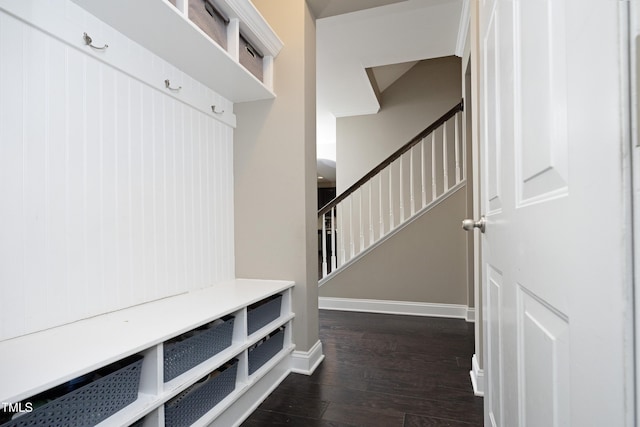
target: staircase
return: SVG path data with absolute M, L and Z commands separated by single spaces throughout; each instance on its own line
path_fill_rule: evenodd
M 382 243 L 418 217 L 423 215 L 465 185 L 466 155 L 462 134 L 463 103 L 461 102 L 442 116 L 318 211 L 318 227 L 320 231 L 319 252 L 320 285 Z

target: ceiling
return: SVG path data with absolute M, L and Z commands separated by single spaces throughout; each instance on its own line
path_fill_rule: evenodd
M 317 99 L 317 149 L 318 159 L 336 160 L 336 117 L 342 117 L 378 113 L 380 104 L 369 77 L 371 73 L 380 91 L 384 90 L 413 66 L 417 61 L 453 55 L 462 56 L 468 19 L 468 0 L 306 0 L 316 17 Z M 322 165 L 324 181 L 335 180 L 335 174 L 327 173 L 325 161 Z
M 307 0 L 307 2 L 316 19 L 319 19 L 344 14 L 400 2 L 405 1 L 406 0 Z

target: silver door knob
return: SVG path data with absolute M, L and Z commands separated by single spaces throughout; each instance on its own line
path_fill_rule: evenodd
M 467 231 L 470 231 L 474 229 L 474 228 L 478 228 L 482 233 L 484 233 L 486 228 L 486 219 L 483 215 L 478 221 L 474 221 L 473 219 L 466 219 L 462 221 L 462 228 Z

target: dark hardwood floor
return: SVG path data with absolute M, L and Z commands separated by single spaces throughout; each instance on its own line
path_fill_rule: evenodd
M 247 427 L 264 426 L 302 426 L 433 427 L 466 427 L 483 425 L 483 400 L 473 395 L 469 374 L 474 347 L 473 324 L 463 320 L 320 310 L 320 333 L 325 359 L 312 376 L 291 374 L 241 426 Z

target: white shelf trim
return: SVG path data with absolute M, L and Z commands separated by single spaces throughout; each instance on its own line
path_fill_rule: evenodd
M 158 405 L 155 404 L 155 396 L 139 393 L 137 400 L 95 426 L 98 427 L 107 427 L 115 425 L 126 425 L 133 420 L 138 419 L 153 411 Z
M 272 366 L 270 370 L 261 378 L 256 380 L 242 395 L 238 396 L 234 403 L 209 424 L 209 427 L 239 427 L 250 415 L 290 373 L 289 364 L 289 360 L 285 357 L 278 363 Z
M 286 324 L 289 320 L 293 319 L 295 315 L 294 313 L 289 313 L 291 314 L 279 318 L 266 325 L 257 331 L 249 335 L 245 348 L 247 348 L 259 341 L 265 336 L 274 331 L 280 327 Z
M 201 418 L 192 425 L 192 427 L 201 426 L 206 426 L 210 423 L 228 408 L 241 396 L 249 390 L 256 383 L 269 372 L 275 366 L 288 357 L 294 349 L 294 345 L 289 345 L 279 352 L 253 374 L 249 376 L 249 380 L 245 383 L 237 384 L 236 389 L 215 406 Z

